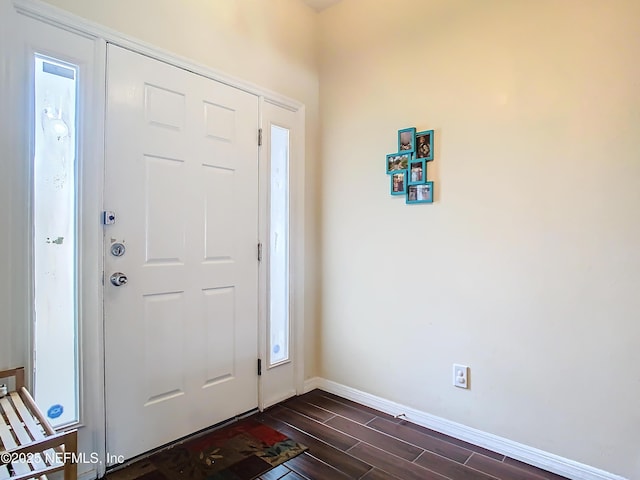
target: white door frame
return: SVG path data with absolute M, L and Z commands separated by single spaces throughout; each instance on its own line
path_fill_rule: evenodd
M 79 429 L 80 450 L 104 456 L 104 444 L 95 440 L 104 429 L 104 409 L 100 390 L 102 371 L 101 363 L 102 355 L 101 327 L 102 307 L 101 265 L 102 259 L 102 230 L 99 224 L 93 221 L 94 213 L 102 208 L 102 156 L 103 96 L 97 92 L 104 91 L 104 70 L 99 61 L 104 43 L 100 43 L 93 37 L 51 22 L 41 22 L 34 16 L 10 9 L 8 18 L 2 19 L 11 23 L 14 30 L 10 44 L 16 46 L 10 53 L 10 80 L 4 93 L 10 96 L 9 115 L 16 120 L 12 125 L 16 133 L 8 143 L 14 164 L 9 167 L 12 185 L 13 235 L 21 240 L 13 244 L 12 253 L 21 264 L 12 268 L 20 272 L 13 288 L 20 291 L 20 295 L 13 305 L 14 313 L 13 318 L 22 319 L 11 340 L 20 342 L 18 348 L 24 352 L 13 361 L 25 367 L 28 383 L 33 386 L 34 318 L 33 259 L 31 253 L 34 249 L 33 228 L 33 137 L 31 127 L 34 123 L 33 99 L 34 81 L 34 54 L 38 53 L 79 65 L 82 80 L 79 86 L 78 121 L 80 125 L 77 138 L 78 166 L 77 190 L 79 195 L 78 213 L 78 264 L 82 274 L 78 276 L 79 296 L 78 300 L 79 376 L 79 420 L 74 426 Z M 50 38 L 81 38 L 86 43 L 74 51 L 66 51 Z M 79 465 L 79 471 L 83 478 L 94 478 L 98 466 L 88 462 Z
M 301 351 L 304 340 L 304 245 L 299 239 L 304 239 L 304 202 L 299 200 L 304 197 L 304 136 L 298 132 L 304 131 L 304 114 L 263 97 L 260 104 L 262 136 L 263 140 L 259 153 L 260 195 L 260 241 L 265 252 L 269 252 L 269 196 L 268 192 L 270 165 L 271 125 L 280 123 L 268 115 L 273 106 L 285 113 L 292 113 L 294 118 L 293 124 L 281 125 L 288 128 L 290 132 L 289 168 L 289 270 L 288 274 L 289 282 L 290 354 L 294 378 L 293 389 L 282 386 L 282 372 L 276 376 L 280 381 L 269 375 L 268 355 L 269 333 L 268 315 L 269 309 L 269 265 L 268 258 L 260 264 L 259 284 L 260 296 L 259 302 L 260 314 L 260 354 L 262 361 L 262 376 L 260 380 L 259 408 L 262 410 L 293 395 L 304 393 L 304 365 Z M 286 365 L 276 365 L 275 370 Z M 277 395 L 272 394 L 276 386 Z M 273 385 L 270 389 L 267 381 Z
M 272 91 L 229 75 L 80 17 L 38 0 L 12 0 L 14 11 L 48 24 L 93 39 L 95 46 L 95 79 L 93 86 L 96 100 L 91 114 L 96 116 L 92 125 L 99 132 L 104 131 L 105 104 L 103 94 L 106 90 L 106 44 L 111 43 L 250 93 L 260 97 L 260 107 L 266 101 L 296 113 L 298 137 L 290 156 L 296 160 L 291 167 L 291 202 L 292 208 L 290 221 L 291 243 L 291 307 L 290 316 L 294 331 L 295 382 L 297 394 L 304 393 L 304 341 L 305 231 L 304 224 L 305 106 L 301 103 Z M 102 459 L 106 457 L 105 436 L 103 307 L 101 286 L 103 260 L 102 227 L 97 224 L 88 226 L 85 241 L 96 241 L 87 253 L 93 255 L 96 274 L 96 291 L 82 304 L 82 313 L 85 319 L 82 332 L 81 383 L 81 397 L 85 405 L 84 411 L 88 417 L 82 420 L 91 431 L 86 433 L 87 443 L 79 445 L 81 451 L 99 454 Z M 85 208 L 97 216 L 102 209 L 102 188 L 104 184 L 104 137 L 96 134 L 94 148 L 84 156 L 93 155 L 91 168 L 84 171 L 83 188 L 95 187 L 96 194 Z M 20 80 L 12 73 L 8 88 L 16 90 L 14 98 L 27 98 L 28 90 L 20 86 Z M 27 295 L 15 295 L 16 301 L 26 302 L 22 307 L 15 306 L 12 310 L 30 312 L 33 304 L 32 291 Z M 85 473 L 81 471 L 81 478 L 94 478 L 104 473 L 105 465 L 101 462 Z M 28 158 L 27 148 L 12 144 L 9 149 L 17 154 L 14 158 Z M 15 101 L 15 118 L 29 121 L 20 109 L 20 101 Z M 29 138 L 24 131 L 12 137 L 27 146 Z M 12 166 L 10 170 L 17 180 L 25 181 L 18 167 Z M 25 198 L 13 210 L 18 211 L 30 206 Z M 19 52 L 11 52 L 10 59 L 18 63 Z M 95 318 L 97 322 L 90 324 L 88 318 Z M 260 296 L 265 298 L 264 285 Z M 18 42 L 23 40 L 16 31 Z M 23 338 L 19 331 L 15 338 Z M 29 373 L 33 365 L 27 364 Z M 114 456 L 118 452 L 108 452 Z

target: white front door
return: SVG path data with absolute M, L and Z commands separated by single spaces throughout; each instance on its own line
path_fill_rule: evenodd
M 249 410 L 258 406 L 257 352 L 258 346 L 258 175 L 257 164 L 258 98 L 251 94 L 109 44 L 107 70 L 105 209 L 115 214 L 114 224 L 105 225 L 105 276 L 104 280 L 107 452 L 129 458 Z M 110 276 L 119 271 L 127 277 L 126 285 L 114 286 Z M 113 255 L 111 247 L 117 244 L 124 246 L 122 256 Z

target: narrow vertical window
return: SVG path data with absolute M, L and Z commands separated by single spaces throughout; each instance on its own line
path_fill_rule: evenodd
M 78 67 L 36 54 L 35 59 L 34 98 L 34 139 L 33 182 L 34 306 L 35 392 L 36 400 L 54 427 L 76 422 L 78 418 L 78 382 L 77 273 L 78 269 L 77 224 L 77 175 L 76 160 L 77 142 L 76 127 L 78 79 Z
M 271 366 L 288 361 L 290 357 L 289 292 L 289 130 L 272 124 L 271 129 L 270 176 L 270 186 L 269 257 L 269 365 Z

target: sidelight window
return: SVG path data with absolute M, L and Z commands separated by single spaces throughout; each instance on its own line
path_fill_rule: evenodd
M 270 174 L 270 183 L 269 261 L 269 367 L 290 360 L 289 280 L 289 159 L 290 145 L 289 130 L 272 124 L 271 131 Z
M 34 387 L 36 400 L 54 427 L 78 422 L 78 291 L 77 192 L 78 188 L 77 167 L 77 139 L 78 67 L 47 57 L 35 54 L 34 105 L 33 203 L 34 333 Z

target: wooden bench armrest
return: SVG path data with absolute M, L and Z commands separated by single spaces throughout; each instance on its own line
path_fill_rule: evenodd
M 0 371 L 0 379 L 15 378 L 15 390 L 19 391 L 21 389 L 25 386 L 24 367 L 20 367 L 16 368 L 10 369 Z
M 25 404 L 31 411 L 31 412 L 38 420 L 48 436 L 55 435 L 56 433 L 42 413 L 29 392 L 24 386 L 18 391 Z

